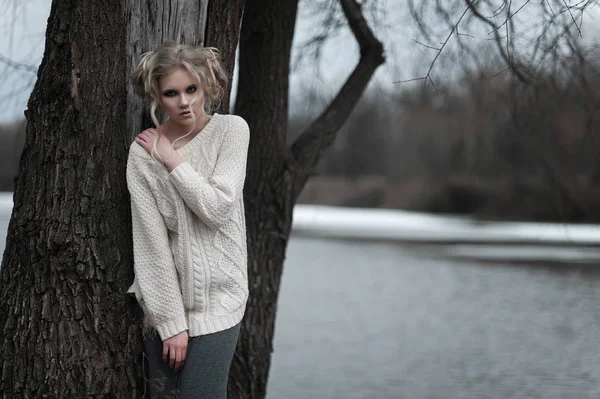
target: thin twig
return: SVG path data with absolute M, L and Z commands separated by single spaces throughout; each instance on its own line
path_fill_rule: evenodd
M 441 49 L 442 48 L 438 48 L 424 44 L 415 39 L 412 39 L 413 41 L 422 46 L 433 50 L 440 51 Z
M 425 80 L 428 78 L 426 77 L 422 77 L 418 78 L 415 78 L 407 80 L 393 81 L 392 83 L 396 84 L 399 83 L 406 83 L 416 81 Z
M 427 80 L 430 80 L 433 86 L 437 89 L 431 78 L 431 74 L 437 60 L 439 58 L 450 39 L 460 23 L 469 10 L 469 7 L 467 7 L 459 19 L 452 28 L 451 32 L 449 33 L 438 52 L 434 58 L 425 77 L 425 85 L 427 82 Z
M 14 69 L 23 71 L 31 73 L 35 75 L 37 74 L 37 70 L 38 68 L 31 65 L 17 62 L 1 55 L 0 56 L 0 62 L 1 62 Z
M 573 21 L 578 31 L 580 37 L 583 38 L 583 36 L 580 28 L 577 23 L 577 22 L 574 17 L 569 6 L 567 5 L 566 0 L 563 0 L 563 2 Z

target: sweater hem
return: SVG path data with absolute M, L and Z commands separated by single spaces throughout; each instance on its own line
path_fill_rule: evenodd
M 203 314 L 195 313 L 197 314 L 192 313 L 188 315 L 188 324 L 189 328 L 188 333 L 190 337 L 205 335 L 226 330 L 238 324 L 243 318 L 245 311 L 245 306 L 236 312 L 235 312 L 225 316 L 210 316 Z

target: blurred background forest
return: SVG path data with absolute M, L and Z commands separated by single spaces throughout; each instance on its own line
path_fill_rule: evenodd
M 569 60 L 572 70 L 558 79 L 550 75 L 539 74 L 534 82 L 522 83 L 494 67 L 477 69 L 466 73 L 456 83 L 434 87 L 420 85 L 412 90 L 399 86 L 397 95 L 385 97 L 370 95 L 365 98 L 349 120 L 334 147 L 320 166 L 319 177 L 310 182 L 304 193 L 304 201 L 348 206 L 398 208 L 431 212 L 470 214 L 490 219 L 511 219 L 578 222 L 600 220 L 600 158 L 598 152 L 600 120 L 600 78 L 591 61 L 598 58 L 591 52 L 586 58 Z M 297 131 L 304 123 L 303 117 L 292 120 L 292 130 Z
M 599 47 L 581 34 L 582 22 L 574 19 L 568 34 L 558 34 L 571 20 L 563 8 L 561 13 L 565 18 L 550 27 L 544 18 L 551 13 L 541 6 L 528 12 L 529 2 L 493 15 L 504 19 L 514 32 L 500 37 L 512 39 L 505 52 L 513 52 L 508 63 L 500 48 L 482 32 L 483 40 L 472 40 L 466 44 L 458 32 L 460 27 L 473 38 L 486 29 L 473 18 L 465 20 L 448 4 L 440 8 L 437 0 L 428 5 L 407 1 L 406 12 L 390 12 L 392 2 L 366 1 L 367 15 L 384 40 L 388 55 L 387 65 L 370 87 L 342 130 L 300 198 L 301 203 L 380 208 L 396 208 L 440 213 L 469 214 L 488 219 L 510 219 L 543 221 L 594 222 L 600 220 L 600 158 L 597 153 L 600 122 Z M 314 119 L 331 98 L 321 86 L 333 87 L 331 75 L 343 75 L 332 57 L 354 59 L 345 47 L 344 22 L 335 2 L 305 0 L 300 7 L 299 30 L 306 33 L 296 40 L 293 82 L 311 77 L 309 84 L 293 86 L 290 135 L 295 136 Z M 0 126 L 0 191 L 11 191 L 24 138 L 24 121 L 17 118 Z M 543 28 L 534 44 L 516 28 L 524 32 Z M 411 56 L 393 44 L 412 42 Z M 481 3 L 480 13 L 495 9 L 495 2 L 490 1 Z M 527 23 L 533 15 L 539 17 L 540 23 Z M 414 29 L 407 36 L 409 21 Z M 444 44 L 430 47 L 423 42 Z M 463 6 L 462 1 L 450 2 Z

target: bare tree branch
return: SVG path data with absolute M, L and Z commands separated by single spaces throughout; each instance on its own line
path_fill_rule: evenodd
M 581 30 L 574 17 L 571 11 L 571 7 L 568 6 L 566 2 L 566 0 L 562 0 L 565 5 L 566 9 L 567 9 L 570 16 L 578 31 L 580 37 L 583 38 L 583 36 Z
M 293 63 L 293 70 L 298 70 L 304 64 L 309 63 L 314 66 L 316 78 L 320 79 L 320 69 L 317 67 L 321 62 L 323 54 L 323 48 L 326 42 L 337 35 L 341 28 L 345 26 L 344 18 L 341 14 L 339 8 L 335 6 L 337 0 L 313 0 L 307 2 L 306 10 L 308 10 L 306 18 L 310 20 L 323 20 L 317 32 L 308 40 L 298 45 L 297 54 Z
M 35 76 L 37 73 L 37 67 L 27 64 L 17 62 L 1 55 L 0 56 L 0 62 L 5 64 L 9 67 L 13 69 L 24 71 L 30 73 L 31 73 Z
M 525 75 L 521 68 L 511 56 L 507 46 L 506 51 L 502 43 L 502 39 L 499 34 L 499 31 L 496 26 L 476 9 L 474 5 L 475 1 L 473 0 L 465 0 L 469 9 L 470 9 L 473 15 L 481 21 L 491 27 L 501 56 L 506 63 L 506 64 L 510 66 L 512 71 L 519 80 L 525 82 L 529 80 Z M 509 41 L 510 34 L 507 34 L 507 41 Z M 509 20 L 510 16 L 506 18 Z
M 420 1 L 408 0 L 410 14 L 420 31 L 427 39 L 424 43 L 433 43 L 439 35 L 440 27 L 447 26 L 448 32 L 443 33 L 442 42 L 447 44 L 443 52 L 438 52 L 429 66 L 430 70 L 423 80 L 430 82 L 431 74 L 439 63 L 439 58 L 447 59 L 449 53 L 460 58 L 460 62 L 454 66 L 477 62 L 477 54 L 470 54 L 472 59 L 465 59 L 465 50 L 470 50 L 458 41 L 459 48 L 449 45 L 448 41 L 455 32 L 458 39 L 463 36 L 459 29 L 472 28 L 484 35 L 490 36 L 489 40 L 494 43 L 494 51 L 500 56 L 502 63 L 510 67 L 511 74 L 522 82 L 532 82 L 539 71 L 555 70 L 557 74 L 564 66 L 561 60 L 568 56 L 573 47 L 570 43 L 584 37 L 583 20 L 585 11 L 600 4 L 599 0 L 541 0 L 536 2 L 531 0 L 467 0 L 455 1 L 443 0 Z M 460 2 L 468 7 L 468 16 L 457 14 L 457 7 Z M 482 26 L 486 32 L 482 32 Z
M 374 35 L 363 15 L 360 5 L 354 0 L 340 0 L 341 5 L 353 33 L 360 46 L 360 61 L 337 95 L 325 110 L 296 140 L 290 148 L 291 165 L 294 175 L 292 198 L 297 198 L 317 164 L 322 154 L 333 142 L 338 131 L 344 123 L 366 88 L 377 67 L 385 62 L 383 45 Z
M 433 69 L 438 59 L 447 45 L 450 39 L 454 33 L 458 28 L 458 26 L 468 11 L 468 7 L 462 14 L 442 44 L 442 47 L 438 51 L 432 62 L 428 71 L 426 75 L 424 84 L 426 84 L 428 79 L 434 87 L 436 86 L 431 76 Z

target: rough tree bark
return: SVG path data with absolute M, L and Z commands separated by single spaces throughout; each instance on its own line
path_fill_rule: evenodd
M 14 204 L 0 276 L 0 395 L 6 398 L 73 397 L 106 396 L 115 392 L 136 392 L 139 369 L 137 365 L 136 316 L 122 293 L 132 276 L 130 262 L 132 254 L 128 230 L 130 217 L 124 175 L 127 140 L 124 135 L 125 115 L 124 77 L 126 73 L 124 45 L 125 20 L 114 15 L 122 15 L 122 0 L 64 0 L 53 2 L 48 24 L 46 46 L 36 85 L 28 103 L 26 140 L 14 194 Z
M 154 0 L 143 4 L 132 0 L 65 0 L 53 2 L 48 26 L 45 53 L 29 105 L 26 143 L 21 160 L 14 198 L 14 204 L 0 276 L 0 394 L 4 397 L 140 397 L 141 389 L 139 310 L 124 294 L 133 277 L 129 205 L 124 176 L 127 150 L 133 134 L 149 124 L 142 104 L 129 93 L 127 82 L 136 57 L 166 38 L 220 47 L 225 64 L 231 76 L 244 0 L 199 2 Z M 371 33 L 355 0 L 339 0 L 361 46 L 361 60 L 339 95 L 302 137 L 289 149 L 286 142 L 289 66 L 298 0 L 273 1 L 259 0 L 246 3 L 240 47 L 240 83 L 235 111 L 248 121 L 251 131 L 246 197 L 249 253 L 250 299 L 231 373 L 230 392 L 232 398 L 264 398 L 271 355 L 277 297 L 294 202 L 324 149 L 330 144 L 377 67 L 383 60 L 383 48 Z M 220 112 L 227 111 L 228 100 L 224 100 Z M 208 20 L 206 28 L 196 22 Z
M 214 26 L 206 28 L 208 0 L 194 1 L 67 0 L 53 2 L 47 28 L 45 53 L 28 107 L 26 140 L 14 194 L 14 205 L 0 275 L 0 397 L 54 397 L 77 398 L 90 396 L 140 397 L 142 393 L 140 314 L 134 302 L 123 295 L 133 278 L 128 195 L 124 177 L 127 152 L 134 133 L 149 125 L 141 101 L 130 94 L 128 80 L 137 56 L 167 39 L 202 44 L 205 32 L 223 29 L 238 33 L 244 1 L 221 3 Z M 213 44 L 220 47 L 231 76 L 235 50 L 230 37 L 216 37 Z

